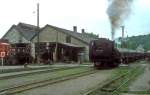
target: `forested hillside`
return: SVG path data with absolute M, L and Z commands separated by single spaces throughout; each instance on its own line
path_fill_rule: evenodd
M 150 49 L 150 33 L 149 35 L 145 35 L 135 36 L 125 38 L 125 47 L 132 49 L 136 49 L 137 47 L 141 46 L 147 51 L 149 51 Z M 120 42 L 121 42 L 121 38 L 118 38 L 117 41 Z M 118 45 L 119 47 L 121 46 L 119 45 Z

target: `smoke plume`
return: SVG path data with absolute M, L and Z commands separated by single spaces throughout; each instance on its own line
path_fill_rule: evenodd
M 114 40 L 114 37 L 116 29 L 120 27 L 125 19 L 128 17 L 131 11 L 131 5 L 133 1 L 134 0 L 108 0 L 109 2 L 109 6 L 107 10 L 107 14 L 108 14 L 110 20 L 111 26 L 112 40 Z

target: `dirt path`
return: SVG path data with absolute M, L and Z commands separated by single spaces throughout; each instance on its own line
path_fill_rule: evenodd
M 69 80 L 64 82 L 58 83 L 51 85 L 40 88 L 35 89 L 28 91 L 22 92 L 24 93 L 16 94 L 19 95 L 81 95 L 82 92 L 82 94 L 84 93 L 89 89 L 94 87 L 98 84 L 101 83 L 112 75 L 113 71 L 112 73 L 113 70 L 102 70 L 98 72 L 93 74 L 81 77 L 75 78 L 77 79 Z

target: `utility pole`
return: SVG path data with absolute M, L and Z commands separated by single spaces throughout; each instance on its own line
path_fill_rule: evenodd
M 114 41 L 114 37 L 115 33 L 113 30 L 111 33 L 112 38 L 111 36 L 112 41 Z
M 124 36 L 124 30 L 125 26 L 121 26 L 122 30 L 122 37 L 121 44 L 121 48 L 125 48 L 124 45 L 125 47 Z
M 40 61 L 39 63 L 40 59 L 40 54 L 39 56 L 40 52 L 39 50 L 40 50 L 39 44 L 40 46 L 39 41 L 39 34 L 40 30 L 39 25 L 39 3 L 37 3 L 37 33 L 38 31 L 37 40 L 37 62 L 39 65 Z
M 58 52 L 58 31 L 56 31 L 56 40 L 55 53 L 55 62 L 59 61 L 58 60 L 57 56 Z

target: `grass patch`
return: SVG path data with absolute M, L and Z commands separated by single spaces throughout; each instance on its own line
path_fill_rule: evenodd
M 44 67 L 30 68 L 31 67 L 26 68 L 22 68 L 8 69 L 2 69 L 0 70 L 0 74 L 6 73 L 19 72 L 24 71 L 35 70 L 46 69 L 51 68 L 49 69 L 54 68 L 54 67 L 47 66 L 49 67 Z
M 129 86 L 131 83 L 132 82 L 140 75 L 143 73 L 144 69 L 139 66 L 128 66 L 126 67 L 120 67 L 115 70 L 114 74 L 111 79 L 111 81 L 107 83 L 101 88 L 101 87 L 92 92 L 93 93 L 87 94 L 89 95 L 120 95 L 119 93 L 123 92 L 127 92 L 129 90 Z M 114 94 L 111 93 L 118 88 L 119 87 L 120 87 L 117 91 L 118 94 L 114 93 Z M 125 74 L 126 74 L 126 75 L 120 78 L 118 77 L 123 75 Z M 134 76 L 133 78 L 131 77 Z M 118 78 L 117 80 L 115 79 Z
M 129 91 L 129 85 L 131 85 L 131 83 L 137 79 L 137 77 L 144 73 L 144 68 L 143 68 L 140 67 L 136 69 L 131 73 L 124 77 L 127 79 L 124 79 L 124 81 L 127 80 L 129 81 L 121 87 L 120 92 L 125 92 Z M 133 78 L 130 77 L 134 76 L 133 77 Z M 128 80 L 129 78 L 130 80 Z M 131 78 L 132 79 L 130 79 L 130 78 Z
M 109 85 L 107 85 L 109 86 L 105 88 L 110 89 L 113 91 L 117 89 L 118 87 L 117 93 L 118 92 L 127 92 L 129 90 L 129 86 L 131 83 L 132 82 L 140 75 L 142 74 L 144 70 L 142 69 L 144 68 L 138 67 L 136 68 L 132 68 L 121 70 L 118 72 L 120 73 L 115 75 L 121 75 L 126 74 L 126 75 L 120 78 Z M 121 88 L 118 88 L 119 86 Z
M 94 70 L 92 67 L 75 67 L 77 68 L 73 68 L 64 70 L 60 70 L 52 72 L 49 72 L 41 74 L 32 75 L 20 77 L 12 79 L 1 80 L 0 82 L 1 86 L 0 84 L 0 90 L 4 88 L 11 87 L 13 87 L 15 85 L 26 84 L 34 82 L 36 82 L 44 80 L 55 80 L 61 78 L 66 77 L 70 75 L 78 74 L 84 72 L 86 72 Z

